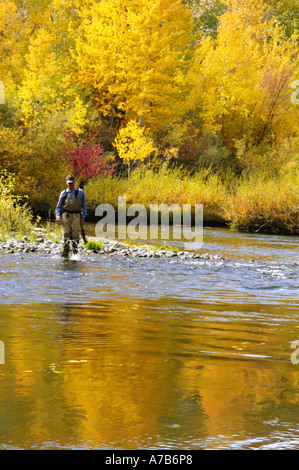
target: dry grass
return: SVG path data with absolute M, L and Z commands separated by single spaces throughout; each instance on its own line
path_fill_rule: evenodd
M 293 169 L 291 172 L 273 176 L 265 174 L 249 175 L 239 178 L 228 172 L 224 178 L 204 168 L 191 176 L 181 169 L 161 168 L 159 172 L 146 168 L 133 171 L 130 179 L 114 178 L 99 179 L 88 184 L 86 188 L 86 195 L 92 212 L 98 204 L 107 203 L 117 208 L 118 202 L 118 196 L 126 196 L 127 205 L 137 203 L 149 208 L 151 204 L 191 204 L 193 208 L 197 204 L 204 204 L 204 221 L 216 225 L 220 222 L 229 224 L 231 228 L 243 231 L 295 234 L 299 233 L 298 216 L 298 202 L 299 172 Z

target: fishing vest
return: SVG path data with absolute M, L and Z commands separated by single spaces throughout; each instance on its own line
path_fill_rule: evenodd
M 72 213 L 77 213 L 81 214 L 81 198 L 78 198 L 78 193 L 79 191 L 77 187 L 75 190 L 75 197 L 67 197 L 67 192 L 65 189 L 64 194 L 62 197 L 63 199 L 62 206 L 62 214 L 63 212 Z

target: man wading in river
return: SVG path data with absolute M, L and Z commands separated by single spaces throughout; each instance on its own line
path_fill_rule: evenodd
M 84 191 L 75 187 L 75 177 L 69 174 L 66 179 L 67 183 L 67 189 L 61 192 L 56 209 L 56 219 L 58 223 L 62 222 L 63 246 L 61 254 L 63 258 L 67 258 L 70 250 L 70 245 L 71 243 L 73 253 L 76 254 L 78 250 L 78 246 L 81 228 L 85 221 L 87 214 L 86 201 Z

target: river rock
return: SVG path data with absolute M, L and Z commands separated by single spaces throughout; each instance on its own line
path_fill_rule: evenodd
M 47 233 L 47 230 L 44 228 L 32 228 L 32 229 L 31 231 L 35 233 Z
M 173 250 L 155 249 L 150 245 L 144 245 L 140 246 L 136 245 L 130 245 L 122 242 L 111 240 L 104 240 L 103 245 L 101 250 L 88 250 L 80 244 L 79 247 L 79 253 L 87 255 L 95 254 L 103 256 L 104 255 L 115 256 L 117 255 L 138 258 L 176 258 L 180 261 L 202 259 L 207 259 L 224 260 L 224 258 L 218 254 L 214 255 L 207 253 L 202 253 L 186 251 L 181 250 L 177 252 Z M 22 252 L 27 253 L 32 252 L 36 252 L 48 254 L 60 254 L 62 243 L 62 239 L 59 244 L 44 236 L 37 237 L 35 242 L 29 242 L 27 235 L 18 240 L 10 236 L 6 236 L 6 242 L 0 242 L 0 250 L 9 253 L 17 253 Z M 35 229 L 34 232 L 44 232 L 44 230 Z

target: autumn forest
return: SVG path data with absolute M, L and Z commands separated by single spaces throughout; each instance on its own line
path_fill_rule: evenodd
M 229 225 L 240 230 L 298 234 L 299 136 L 299 0 L 185 0 L 0 0 L 0 80 L 2 84 L 2 103 L 0 107 L 0 207 L 5 199 L 5 181 L 13 176 L 13 195 L 42 217 L 53 216 L 58 194 L 64 188 L 66 173 L 73 172 L 86 192 L 90 214 L 98 202 L 116 203 L 118 195 L 127 195 L 127 201 L 148 204 L 152 202 L 204 203 L 206 221 Z

